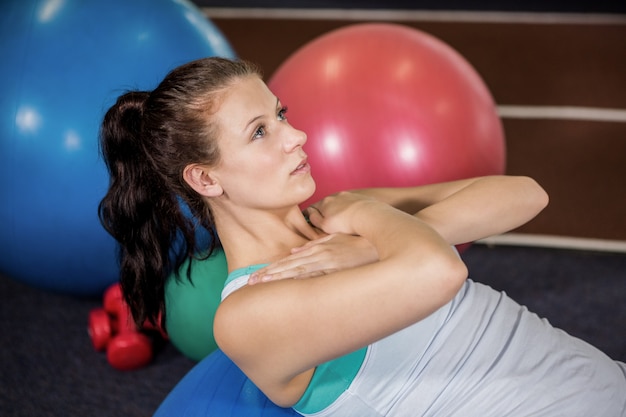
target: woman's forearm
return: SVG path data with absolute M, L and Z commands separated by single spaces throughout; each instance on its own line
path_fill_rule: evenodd
M 486 177 L 478 180 L 444 199 L 417 212 L 416 216 L 423 220 L 436 230 L 451 244 L 459 244 L 476 240 L 509 231 L 522 225 L 536 216 L 548 204 L 548 197 L 544 190 L 533 180 L 527 177 Z
M 521 176 L 489 176 L 477 178 L 410 188 L 388 188 L 359 190 L 358 192 L 375 198 L 402 210 L 413 214 L 430 225 L 450 244 L 461 244 L 508 231 L 520 226 L 536 216 L 548 204 L 548 195 L 532 178 Z

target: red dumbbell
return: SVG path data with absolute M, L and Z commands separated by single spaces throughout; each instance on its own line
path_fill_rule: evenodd
M 90 311 L 88 319 L 88 332 L 94 347 L 98 351 L 104 351 L 113 334 L 113 326 L 112 319 L 106 311 L 102 308 L 95 308 Z
M 105 311 L 114 316 L 117 315 L 120 308 L 124 308 L 129 309 L 123 298 L 121 287 L 119 284 L 114 284 L 108 288 L 104 295 L 103 304 Z M 145 330 L 154 333 L 158 333 L 163 340 L 168 340 L 168 336 L 165 330 L 159 325 L 152 324 L 149 320 L 146 320 L 141 327 L 140 330 Z M 161 323 L 161 316 L 160 313 L 157 319 L 157 323 Z M 132 318 L 129 311 L 128 312 L 128 317 Z M 123 307 L 119 306 L 123 304 Z
M 89 332 L 95 349 L 101 351 L 106 349 L 108 362 L 115 368 L 121 370 L 131 370 L 145 366 L 152 360 L 153 352 L 151 339 L 145 334 L 139 331 L 133 320 L 128 306 L 123 299 L 120 286 L 116 284 L 108 288 L 104 295 L 104 309 L 93 309 L 89 315 Z

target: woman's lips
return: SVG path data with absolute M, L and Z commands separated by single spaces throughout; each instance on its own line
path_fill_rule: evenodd
M 310 166 L 307 161 L 306 159 L 302 161 L 291 173 L 293 175 L 297 174 L 310 172 Z

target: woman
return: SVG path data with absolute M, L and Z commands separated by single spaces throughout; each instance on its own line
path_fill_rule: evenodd
M 213 325 L 218 346 L 279 406 L 293 406 L 300 414 L 322 416 L 615 416 L 626 415 L 626 382 L 624 365 L 609 359 L 595 348 L 556 329 L 500 293 L 467 279 L 467 269 L 451 246 L 510 230 L 533 218 L 547 203 L 546 193 L 530 178 L 496 176 L 404 189 L 373 189 L 333 195 L 307 209 L 305 217 L 297 205 L 311 196 L 315 188 L 305 151 L 306 135 L 288 124 L 286 110 L 251 65 L 212 57 L 183 65 L 169 74 L 153 92 L 128 92 L 106 114 L 102 130 L 102 149 L 111 177 L 111 185 L 99 209 L 104 226 L 121 243 L 121 283 L 136 320 L 154 319 L 164 310 L 163 285 L 168 272 L 197 251 L 193 224 L 179 208 L 182 198 L 203 227 L 216 231 L 226 255 L 230 272 Z M 309 257 L 315 248 L 343 240 L 356 256 L 334 262 L 323 255 Z M 301 270 L 313 278 L 287 280 Z

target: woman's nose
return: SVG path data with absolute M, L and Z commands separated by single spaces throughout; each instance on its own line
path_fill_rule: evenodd
M 302 147 L 307 141 L 307 136 L 305 132 L 297 129 L 290 126 L 290 130 L 287 134 L 287 139 L 285 142 L 286 150 L 289 152 L 293 150 L 298 147 Z

